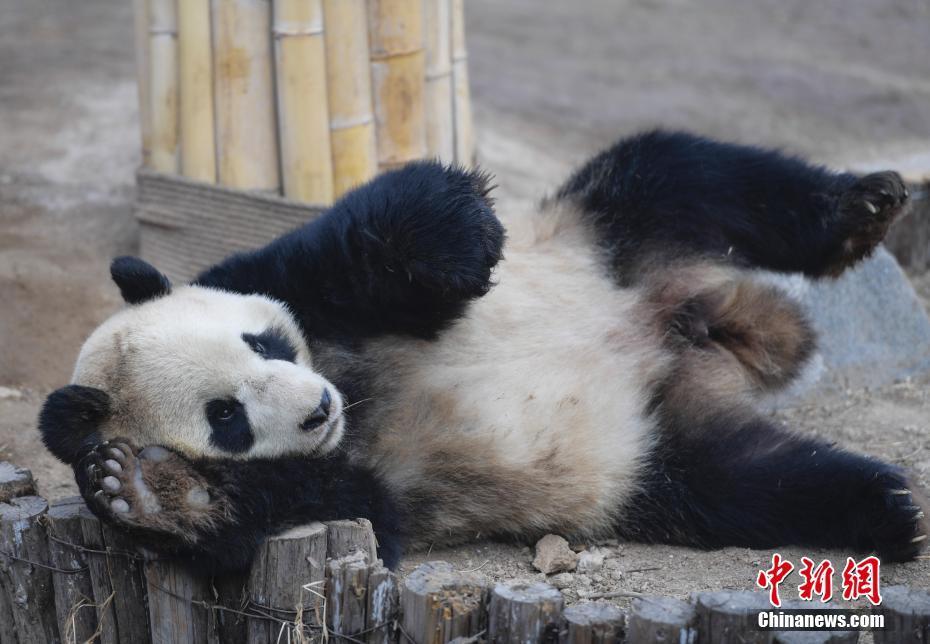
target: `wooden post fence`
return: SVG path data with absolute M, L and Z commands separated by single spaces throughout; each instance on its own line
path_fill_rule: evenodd
M 192 644 L 306 642 L 366 644 L 524 643 L 603 644 L 618 642 L 677 642 L 681 644 L 748 642 L 781 644 L 857 642 L 858 632 L 762 632 L 755 625 L 757 611 L 770 608 L 763 591 L 698 592 L 689 600 L 636 595 L 628 610 L 603 601 L 567 606 L 559 590 L 543 582 L 490 584 L 482 574 L 437 561 L 422 564 L 401 580 L 377 560 L 375 535 L 365 519 L 309 524 L 271 538 L 261 547 L 248 574 L 211 577 L 197 574 L 182 562 L 152 558 L 137 550 L 124 534 L 100 522 L 76 496 L 49 504 L 37 495 L 30 472 L 0 462 L 0 644 L 101 642 L 107 644 Z M 884 616 L 887 630 L 873 632 L 874 642 L 930 642 L 930 591 L 891 585 L 882 589 L 883 603 L 871 611 Z M 785 608 L 811 608 L 809 604 L 789 602 Z

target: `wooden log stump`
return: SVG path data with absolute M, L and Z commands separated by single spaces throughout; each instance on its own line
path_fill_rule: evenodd
M 113 594 L 112 602 L 120 642 L 132 642 L 132 644 L 147 644 L 151 639 L 147 601 L 146 584 L 143 559 L 133 540 L 126 534 L 105 523 L 101 523 L 104 549 L 109 553 L 102 557 L 106 564 L 106 571 Z
M 205 644 L 218 641 L 215 635 L 216 631 L 211 612 L 204 603 L 212 603 L 209 579 L 205 576 L 193 573 L 183 562 L 167 560 L 154 560 L 144 563 L 152 643 L 157 644 Z
M 721 591 L 695 594 L 694 601 L 697 612 L 699 637 L 700 641 L 707 641 L 721 644 L 738 643 L 744 644 L 755 643 L 768 643 L 773 641 L 774 633 L 770 631 L 761 631 L 756 629 L 756 616 L 759 610 L 772 608 L 764 594 L 756 592 Z
M 366 620 L 366 644 L 391 644 L 395 641 L 393 623 L 399 607 L 399 583 L 396 575 L 379 563 L 370 567 L 368 577 L 368 600 Z
M 328 530 L 326 558 L 331 559 L 336 559 L 344 557 L 357 551 L 365 553 L 369 562 L 377 562 L 377 541 L 370 522 L 366 519 L 328 521 L 325 524 Z
M 331 560 L 327 563 L 326 582 L 326 615 L 328 630 L 337 635 L 356 637 L 365 630 L 368 600 L 368 562 L 367 553 L 357 551 L 343 557 Z
M 882 604 L 872 609 L 873 613 L 885 614 L 885 630 L 872 632 L 876 644 L 892 643 L 890 642 L 925 643 L 930 642 L 930 594 L 927 590 L 913 589 L 902 586 L 889 586 L 882 590 Z
M 100 644 L 118 644 L 119 638 L 114 601 L 114 593 L 110 580 L 110 557 L 106 556 L 106 545 L 103 538 L 102 523 L 91 513 L 79 513 L 79 518 L 93 595 Z
M 36 494 L 36 490 L 34 480 L 30 470 L 17 467 L 11 463 L 7 462 L 0 462 L 0 503 L 8 503 L 11 499 L 22 496 L 31 496 Z
M 552 642 L 557 640 L 560 620 L 564 601 L 560 591 L 549 585 L 541 582 L 531 583 L 497 584 L 493 589 L 489 606 L 488 641 L 494 643 Z
M 591 602 L 568 607 L 563 611 L 559 640 L 561 644 L 610 644 L 622 641 L 624 634 L 625 615 L 623 611 L 615 605 L 605 602 Z
M 627 636 L 630 642 L 680 642 L 684 644 L 693 644 L 697 641 L 696 612 L 692 604 L 672 598 L 664 597 L 644 597 L 633 600 L 627 627 Z
M 251 612 L 263 615 L 248 618 L 248 642 L 255 644 L 290 641 L 301 636 L 309 636 L 311 631 L 306 627 L 321 626 L 324 585 L 324 565 L 327 548 L 327 529 L 322 523 L 313 523 L 292 529 L 265 542 L 260 549 L 252 565 L 247 585 Z
M 854 644 L 859 641 L 859 632 L 855 631 L 846 632 L 832 631 L 828 632 L 814 631 L 784 631 L 774 633 L 773 643 L 778 644 Z
M 45 499 L 37 496 L 24 496 L 11 499 L 9 503 L 0 503 L 0 584 L 0 593 L 8 598 L 3 617 L 10 620 L 3 629 L 4 641 L 18 641 L 11 637 L 8 626 L 12 625 L 19 642 L 60 642 L 54 600 L 54 589 L 49 568 L 50 562 L 46 532 L 40 521 L 49 508 Z
M 402 625 L 405 633 L 419 644 L 443 644 L 459 637 L 470 638 L 486 630 L 486 617 L 484 608 L 488 593 L 488 584 L 483 576 L 470 572 L 457 572 L 452 565 L 445 562 L 428 562 L 420 566 L 404 580 L 401 591 Z
M 75 496 L 53 502 L 49 509 L 46 520 L 49 552 L 51 565 L 62 570 L 83 571 L 70 573 L 53 571 L 52 575 L 59 632 L 63 642 L 85 642 L 92 638 L 97 629 L 97 619 L 87 555 L 81 550 L 84 544 L 81 517 L 90 513 L 83 500 Z

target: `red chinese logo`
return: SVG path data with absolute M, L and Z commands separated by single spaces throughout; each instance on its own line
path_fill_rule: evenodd
M 876 556 L 870 556 L 857 563 L 853 558 L 847 558 L 847 562 L 842 573 L 843 585 L 843 599 L 848 600 L 854 600 L 864 596 L 874 605 L 878 605 L 882 602 L 879 587 L 879 574 L 880 562 Z
M 829 560 L 822 560 L 815 569 L 812 560 L 806 557 L 802 557 L 802 568 L 798 571 L 804 580 L 799 587 L 799 597 L 803 600 L 813 600 L 814 595 L 819 595 L 821 603 L 827 603 L 832 597 L 833 590 L 832 579 L 834 571 L 832 564 Z
M 772 564 L 771 568 L 759 572 L 756 583 L 760 588 L 770 588 L 770 601 L 773 606 L 778 607 L 782 606 L 778 591 L 778 587 L 782 582 L 794 568 L 793 564 L 781 558 L 780 554 L 774 553 L 772 557 Z
M 865 597 L 874 605 L 879 605 L 882 600 L 880 592 L 880 560 L 874 556 L 869 556 L 858 562 L 849 556 L 842 572 L 842 596 L 844 600 L 850 601 Z M 812 601 L 816 595 L 823 604 L 829 602 L 833 595 L 833 578 L 835 570 L 830 560 L 823 560 L 815 566 L 813 560 L 807 557 L 802 557 L 802 566 L 798 571 L 803 580 L 798 587 L 798 595 L 801 600 Z M 773 607 L 781 607 L 781 599 L 779 595 L 779 587 L 796 567 L 790 561 L 783 559 L 779 553 L 773 553 L 771 568 L 759 571 L 756 581 L 758 587 L 769 590 L 769 600 Z

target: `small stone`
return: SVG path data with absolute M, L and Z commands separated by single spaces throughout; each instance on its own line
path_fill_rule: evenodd
M 570 573 L 565 572 L 554 575 L 547 580 L 550 584 L 559 589 L 562 589 L 571 586 L 574 582 L 574 576 Z
M 536 555 L 532 565 L 538 570 L 547 574 L 570 571 L 575 570 L 578 556 L 573 552 L 564 538 L 557 535 L 550 534 L 543 537 L 536 545 Z
M 605 560 L 609 554 L 608 550 L 601 548 L 593 547 L 579 554 L 577 565 L 578 572 L 591 573 L 599 570 L 604 567 Z
M 23 397 L 23 393 L 16 389 L 4 386 L 0 386 L 0 400 L 7 399 L 14 400 L 18 400 Z

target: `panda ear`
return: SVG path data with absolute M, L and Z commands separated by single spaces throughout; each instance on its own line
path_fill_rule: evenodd
M 75 464 L 102 440 L 98 430 L 100 426 L 110 415 L 110 396 L 105 392 L 95 388 L 76 385 L 69 385 L 55 391 L 48 396 L 39 415 L 38 425 L 45 445 L 56 457 L 68 464 Z
M 112 278 L 120 289 L 124 301 L 129 304 L 136 304 L 169 294 L 171 290 L 171 284 L 167 277 L 151 265 L 136 257 L 124 256 L 113 260 L 110 269 Z

